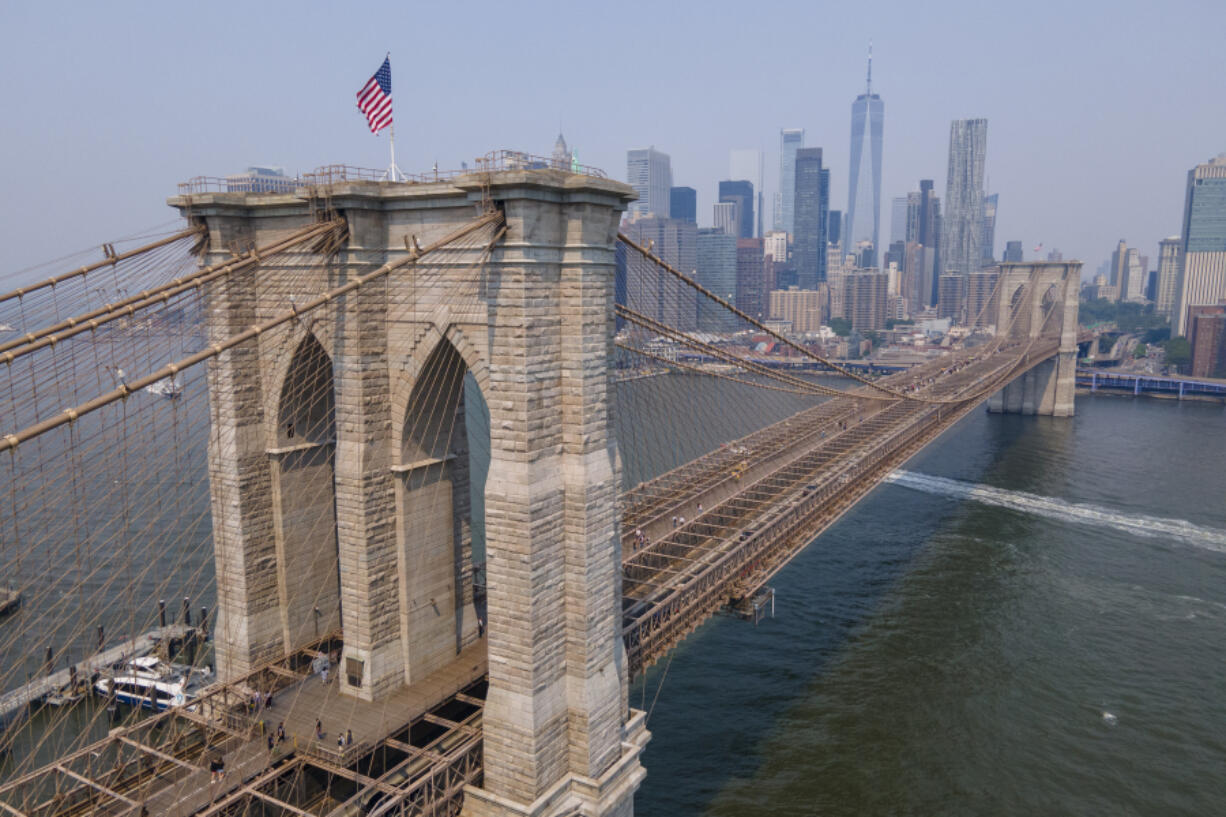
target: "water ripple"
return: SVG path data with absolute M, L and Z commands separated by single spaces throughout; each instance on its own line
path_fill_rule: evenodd
M 1072 503 L 1059 499 L 1020 491 L 1008 490 L 931 475 L 900 470 L 891 473 L 885 480 L 897 485 L 931 494 L 972 500 L 988 505 L 1005 508 L 1054 520 L 1109 528 L 1136 536 L 1169 539 L 1210 551 L 1226 554 L 1226 531 L 1200 526 L 1185 520 L 1156 517 L 1142 514 L 1130 514 L 1095 505 Z

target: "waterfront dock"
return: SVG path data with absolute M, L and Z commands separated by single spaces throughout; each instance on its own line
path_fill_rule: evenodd
M 185 624 L 172 624 L 155 628 L 139 636 L 98 652 L 71 667 L 41 675 L 22 686 L 0 695 L 0 729 L 9 724 L 33 704 L 41 703 L 50 696 L 68 687 L 74 680 L 78 683 L 89 683 L 94 672 L 103 672 L 120 663 L 151 654 L 162 644 L 184 641 L 196 633 L 196 628 Z
M 1094 392 L 1127 393 L 1136 396 L 1143 395 L 1178 400 L 1193 399 L 1226 401 L 1226 381 L 1199 379 L 1177 376 L 1160 376 L 1083 368 L 1078 368 L 1076 375 L 1077 388 Z

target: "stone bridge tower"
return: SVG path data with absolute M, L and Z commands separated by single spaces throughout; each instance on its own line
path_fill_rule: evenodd
M 1072 416 L 1074 412 L 1079 294 L 1081 262 L 1001 263 L 994 304 L 995 324 L 998 328 L 1009 326 L 1011 311 L 1018 309 L 1011 331 L 1016 340 L 1055 335 L 1059 337 L 1059 352 L 1015 380 L 989 399 L 987 408 L 991 412 L 1057 416 Z
M 630 716 L 621 628 L 621 570 L 617 507 L 620 473 L 608 363 L 613 334 L 614 246 L 621 213 L 635 194 L 627 185 L 588 175 L 543 169 L 502 171 L 419 185 L 345 181 L 293 193 L 216 193 L 177 197 L 169 203 L 209 229 L 208 264 L 282 237 L 326 212 L 346 219 L 345 244 L 327 257 L 305 249 L 214 287 L 207 297 L 209 334 L 221 339 L 405 255 L 414 240 L 422 247 L 471 221 L 490 203 L 505 215 L 506 233 L 477 268 L 446 251 L 388 275 L 220 357 L 208 372 L 212 421 L 209 457 L 218 594 L 217 652 L 220 675 L 231 677 L 337 629 L 344 640 L 339 672 L 343 693 L 375 701 L 420 680 L 481 641 L 474 598 L 465 399 L 478 387 L 489 409 L 489 471 L 484 493 L 487 550 L 489 690 L 484 713 L 484 784 L 464 798 L 469 814 L 628 814 L 643 773 L 638 757 L 647 738 L 641 713 Z

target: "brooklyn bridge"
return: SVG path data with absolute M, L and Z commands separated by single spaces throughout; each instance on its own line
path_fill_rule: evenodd
M 5 475 L 0 558 L 19 612 L 0 622 L 0 690 L 15 691 L 57 670 L 73 683 L 24 698 L 2 713 L 8 768 L 0 782 L 0 811 L 10 815 L 628 815 L 645 770 L 646 713 L 631 706 L 628 685 L 710 618 L 724 611 L 757 621 L 770 610 L 772 576 L 899 466 L 974 410 L 1071 416 L 1075 383 L 1079 262 L 1005 264 L 973 334 L 920 364 L 885 376 L 853 372 L 751 316 L 617 230 L 633 190 L 598 171 L 502 152 L 468 170 L 386 181 L 373 171 L 326 166 L 281 193 L 229 190 L 224 180 L 192 179 L 169 202 L 183 220 L 164 232 L 107 244 L 102 257 L 58 261 L 37 281 L 1 295 L 0 471 Z M 212 669 L 189 695 L 140 716 L 78 698 L 109 671 L 87 661 L 110 642 L 168 628 L 166 598 L 180 638 L 162 657 Z

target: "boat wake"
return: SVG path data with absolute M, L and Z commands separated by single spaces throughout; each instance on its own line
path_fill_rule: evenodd
M 886 477 L 887 482 L 931 494 L 973 500 L 984 504 L 1036 515 L 1060 521 L 1106 527 L 1136 536 L 1172 539 L 1204 549 L 1226 554 L 1226 531 L 1199 526 L 1187 521 L 1136 514 L 1129 514 L 1093 505 L 1072 503 L 1054 498 L 902 470 L 897 470 Z

